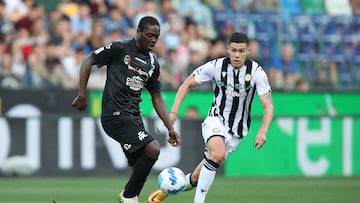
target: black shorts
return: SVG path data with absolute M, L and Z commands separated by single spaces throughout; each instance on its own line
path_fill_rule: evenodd
M 154 140 L 154 137 L 149 134 L 145 129 L 141 117 L 137 117 L 115 116 L 101 118 L 102 124 L 104 130 L 107 134 L 109 136 L 118 142 L 119 142 L 127 158 L 129 159 L 129 156 L 142 149 L 149 143 Z

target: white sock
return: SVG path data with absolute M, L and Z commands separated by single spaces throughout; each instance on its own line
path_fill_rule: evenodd
M 207 169 L 209 168 L 204 165 L 201 169 L 199 176 L 198 182 L 194 199 L 194 203 L 201 203 L 205 202 L 205 199 L 208 192 L 215 178 L 216 174 L 216 169 L 218 168 L 211 168 L 214 170 Z
M 186 182 L 185 186 L 184 191 L 188 191 L 193 189 L 194 187 L 191 183 L 191 173 L 187 174 L 186 173 L 185 180 L 186 178 Z

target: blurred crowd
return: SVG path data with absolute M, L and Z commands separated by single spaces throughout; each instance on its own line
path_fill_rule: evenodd
M 285 91 L 360 91 L 360 0 L 154 0 L 0 0 L 0 89 L 46 89 L 50 88 L 77 89 L 80 64 L 83 58 L 92 51 L 112 41 L 132 39 L 136 34 L 136 26 L 140 18 L 146 15 L 155 16 L 161 24 L 161 36 L 154 50 L 160 62 L 163 89 L 176 90 L 187 75 L 200 65 L 211 59 L 227 55 L 226 50 L 226 38 L 235 31 L 246 32 L 251 39 L 250 46 L 250 57 L 261 63 L 268 73 L 270 82 L 274 90 Z M 95 71 L 91 76 L 88 87 L 92 89 L 102 89 L 106 79 L 106 68 Z M 207 90 L 210 86 L 205 86 L 200 90 Z

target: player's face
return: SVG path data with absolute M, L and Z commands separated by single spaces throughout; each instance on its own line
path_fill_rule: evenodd
M 142 31 L 138 31 L 137 33 L 138 37 L 138 41 L 140 48 L 146 51 L 151 51 L 154 47 L 156 43 L 158 40 L 160 33 L 160 27 L 157 25 L 150 25 Z
M 240 68 L 244 65 L 245 61 L 246 58 L 249 53 L 248 47 L 246 43 L 235 43 L 233 42 L 229 44 L 228 48 L 228 52 L 232 66 L 236 69 Z

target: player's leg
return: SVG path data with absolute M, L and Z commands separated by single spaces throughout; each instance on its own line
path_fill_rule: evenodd
M 205 199 L 208 192 L 215 178 L 217 169 L 218 169 L 223 162 L 225 158 L 225 154 L 226 154 L 224 138 L 221 136 L 213 136 L 208 140 L 207 147 L 208 152 L 206 157 L 205 158 L 204 164 L 201 168 L 197 183 L 196 194 L 195 192 L 194 202 L 197 203 L 201 203 L 205 202 Z
M 133 172 L 126 185 L 124 189 L 125 190 L 124 195 L 126 197 L 130 197 L 137 196 L 139 195 L 148 176 L 153 166 L 157 160 L 160 152 L 160 147 L 159 143 L 155 140 L 154 140 L 147 144 L 145 148 L 134 154 L 129 156 L 129 160 L 132 165 Z
M 110 119 L 102 118 L 103 127 L 106 133 L 111 137 L 121 144 L 121 146 L 127 158 L 129 166 L 132 167 L 133 172 L 128 181 L 124 189 L 119 195 L 120 202 L 133 202 L 137 203 L 139 201 L 137 199 L 142 189 L 147 177 L 158 158 L 160 151 L 160 146 L 158 142 L 145 130 L 141 118 L 136 118 L 128 121 L 128 118 L 112 117 Z M 127 124 L 123 124 L 124 120 Z
M 184 191 L 188 191 L 196 187 L 197 185 L 198 179 L 200 172 L 201 169 L 205 161 L 206 160 L 202 160 L 193 171 L 192 173 L 186 174 L 186 183 Z

